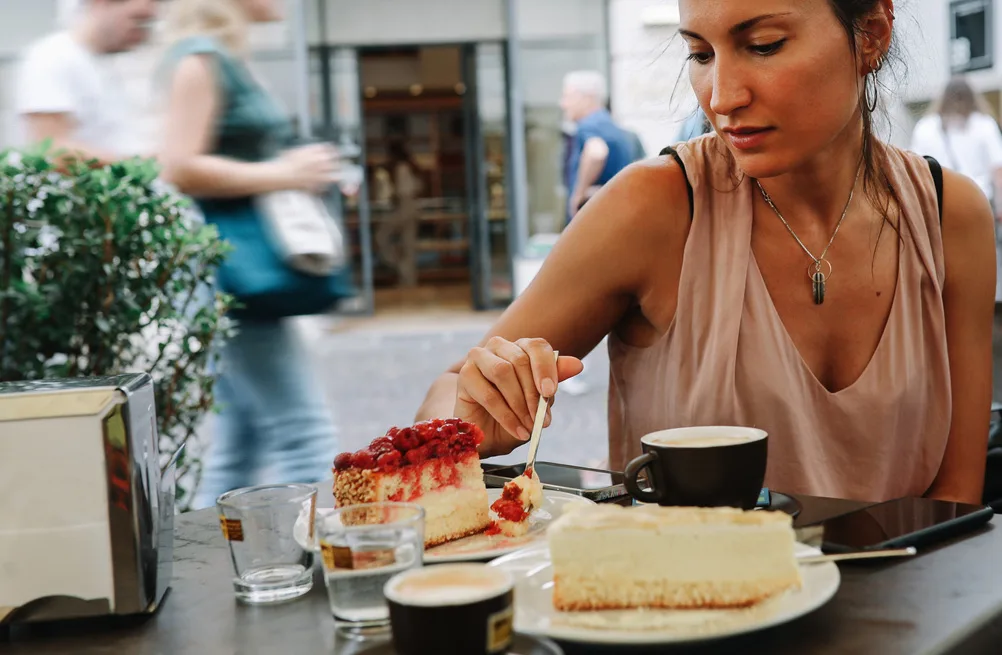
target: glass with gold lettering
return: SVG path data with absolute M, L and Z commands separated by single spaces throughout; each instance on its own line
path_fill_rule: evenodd
M 244 602 L 256 604 L 287 601 L 307 593 L 313 586 L 313 553 L 303 548 L 294 537 L 293 528 L 299 515 L 307 511 L 311 517 L 315 514 L 317 490 L 314 486 L 299 484 L 268 485 L 235 490 L 221 495 L 217 500 L 220 528 L 228 543 L 235 574 L 233 582 L 237 598 Z
M 416 504 L 381 502 L 344 507 L 316 520 L 316 535 L 319 542 L 331 610 L 340 631 L 354 637 L 363 638 L 371 634 L 384 634 L 389 626 L 389 611 L 383 591 L 385 583 L 396 574 L 422 565 L 424 550 L 424 509 Z

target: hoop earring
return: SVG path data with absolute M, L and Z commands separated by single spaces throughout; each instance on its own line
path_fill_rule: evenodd
M 869 75 L 867 75 L 864 88 L 864 103 L 867 110 L 871 114 L 876 111 L 878 103 L 878 89 L 875 71 Z

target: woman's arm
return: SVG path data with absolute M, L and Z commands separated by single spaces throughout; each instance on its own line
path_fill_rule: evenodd
M 420 420 L 472 412 L 479 403 L 487 412 L 480 417 L 491 425 L 481 425 L 491 442 L 492 417 L 506 425 L 498 445 L 484 449 L 490 454 L 509 451 L 520 443 L 513 437 L 519 424 L 504 421 L 501 415 L 508 411 L 529 428 L 539 394 L 551 395 L 556 382 L 579 373 L 582 365 L 575 359 L 587 354 L 639 303 L 642 312 L 653 306 L 669 307 L 664 316 L 649 318 L 658 330 L 666 329 L 673 313 L 682 256 L 689 225 L 689 210 L 684 173 L 674 162 L 661 159 L 635 163 L 602 189 L 565 231 L 528 289 L 509 307 L 467 359 L 456 364 L 433 384 L 416 418 Z M 481 370 L 480 388 L 457 393 L 461 371 L 475 366 Z M 555 367 L 546 345 L 568 357 Z M 542 339 L 519 344 L 517 353 L 510 346 L 519 339 Z
M 215 70 L 210 55 L 191 55 L 180 61 L 173 74 L 169 97 L 162 158 L 164 177 L 186 194 L 205 197 L 243 197 L 285 189 L 319 190 L 331 185 L 335 162 L 333 150 L 326 146 L 312 146 L 298 149 L 275 161 L 256 163 L 236 161 L 225 157 L 208 154 L 216 137 L 215 128 L 220 104 Z
M 936 498 L 979 504 L 982 498 L 992 391 L 992 340 L 996 275 L 995 240 L 991 208 L 980 189 L 968 178 L 947 170 L 944 174 L 944 194 L 943 237 L 946 272 L 944 299 L 952 394 L 952 422 L 945 454 L 939 473 L 928 495 Z

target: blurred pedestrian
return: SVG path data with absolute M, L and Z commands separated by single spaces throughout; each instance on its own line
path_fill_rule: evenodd
M 570 148 L 566 173 L 566 187 L 568 191 L 568 223 L 597 190 L 633 161 L 635 148 L 627 133 L 615 123 L 606 107 L 607 97 L 607 84 L 603 75 L 593 71 L 576 71 L 565 76 L 561 105 L 566 120 L 575 124 L 576 128 Z
M 964 77 L 958 76 L 949 81 L 940 97 L 933 104 L 931 112 L 917 123 L 913 132 L 911 149 L 918 154 L 932 156 L 941 162 L 944 166 L 973 179 L 989 199 L 995 201 L 995 188 L 1002 179 L 1002 134 L 996 121 L 989 113 L 986 103 L 972 88 Z
M 414 160 L 405 144 L 401 141 L 394 141 L 388 146 L 389 156 L 388 171 L 392 180 L 394 208 L 377 226 L 375 238 L 379 253 L 388 265 L 396 269 L 399 286 L 409 288 L 417 286 L 418 281 L 417 258 L 417 246 L 419 222 L 419 208 L 417 202 L 423 190 L 422 174 L 421 169 Z
M 258 83 L 247 64 L 250 25 L 281 20 L 280 0 L 174 0 L 169 20 L 172 43 L 167 56 L 170 74 L 169 97 L 163 149 L 164 175 L 186 193 L 196 198 L 208 221 L 237 216 L 247 231 L 260 225 L 253 198 L 270 192 L 288 190 L 319 193 L 329 188 L 337 176 L 338 158 L 335 149 L 322 143 L 281 151 L 293 138 L 290 118 Z M 276 317 L 241 315 L 237 334 L 224 348 L 217 387 L 221 409 L 194 506 L 209 506 L 222 492 L 260 482 L 316 482 L 327 478 L 338 446 L 334 424 L 295 328 L 276 313 Z M 275 302 L 296 302 L 296 298 L 277 298 Z
M 1002 214 L 1002 204 L 996 194 L 998 188 L 1002 188 L 1002 134 L 984 99 L 976 93 L 964 77 L 958 75 L 949 81 L 940 97 L 933 103 L 931 112 L 920 120 L 914 128 L 911 149 L 916 153 L 934 157 L 947 167 L 972 179 L 981 189 L 992 204 L 996 218 L 996 302 L 1002 301 L 1002 247 L 999 243 L 999 219 Z
M 27 143 L 38 143 L 49 139 L 54 150 L 64 150 L 78 157 L 104 164 L 136 154 L 135 121 L 130 114 L 124 81 L 116 75 L 109 55 L 130 51 L 147 41 L 157 8 L 157 0 L 70 0 L 62 3 L 60 21 L 66 27 L 32 44 L 22 59 L 16 82 L 16 110 L 20 116 Z

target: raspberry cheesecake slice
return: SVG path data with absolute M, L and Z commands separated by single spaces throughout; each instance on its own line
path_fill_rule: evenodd
M 410 502 L 425 508 L 425 548 L 430 547 L 478 533 L 490 526 L 487 494 L 477 448 L 483 440 L 483 434 L 477 426 L 455 419 L 437 419 L 405 428 L 391 428 L 385 436 L 375 439 L 366 449 L 353 453 L 342 453 L 334 461 L 334 495 L 338 507 L 382 501 Z

